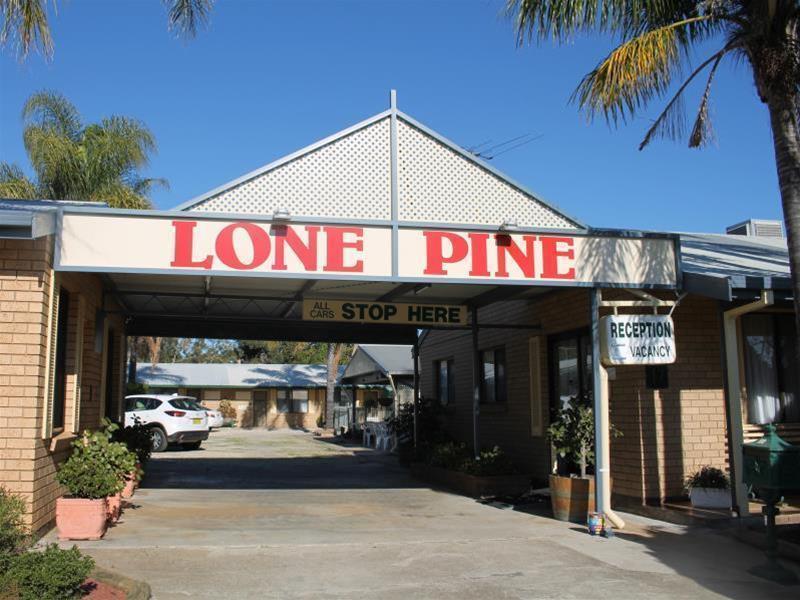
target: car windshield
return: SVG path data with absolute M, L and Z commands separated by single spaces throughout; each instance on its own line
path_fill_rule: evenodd
M 179 410 L 201 411 L 203 410 L 195 400 L 191 398 L 177 398 L 169 400 L 170 405 Z

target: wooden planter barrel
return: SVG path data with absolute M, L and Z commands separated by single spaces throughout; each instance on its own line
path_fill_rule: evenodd
M 550 475 L 549 480 L 552 509 L 554 517 L 558 520 L 579 523 L 586 523 L 588 512 L 595 512 L 595 492 L 594 477 L 564 477 L 556 475 Z

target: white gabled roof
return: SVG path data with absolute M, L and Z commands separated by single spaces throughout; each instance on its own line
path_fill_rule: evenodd
M 379 221 L 392 220 L 392 120 L 396 117 L 397 181 L 397 221 L 430 225 L 441 224 L 498 226 L 507 221 L 515 221 L 521 227 L 573 230 L 584 226 L 454 143 L 396 109 L 390 109 L 228 183 L 180 206 L 178 210 L 224 213 L 271 215 L 278 209 L 288 210 L 293 219 L 310 218 Z

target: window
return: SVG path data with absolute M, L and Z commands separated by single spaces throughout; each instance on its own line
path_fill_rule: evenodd
M 436 378 L 436 386 L 437 398 L 442 405 L 447 405 L 455 402 L 455 394 L 454 359 L 447 359 L 445 360 L 439 360 L 434 362 L 434 371 Z
M 755 424 L 788 422 L 800 422 L 800 399 L 798 395 L 800 381 L 796 368 L 797 352 L 794 319 L 792 314 L 776 314 L 762 313 L 742 316 L 742 329 L 745 377 L 747 392 L 747 422 Z
M 579 397 L 585 398 L 590 395 L 592 387 L 592 367 L 591 342 L 588 334 L 581 332 L 558 336 L 552 339 L 550 348 L 551 364 L 551 379 L 553 387 L 551 398 L 551 406 L 553 410 L 560 410 L 567 406 L 572 398 Z
M 503 348 L 483 350 L 480 354 L 481 362 L 480 380 L 481 402 L 486 404 L 503 403 L 506 399 L 505 353 Z
M 53 429 L 59 429 L 64 427 L 65 416 L 67 371 L 66 366 L 68 339 L 69 293 L 64 289 L 59 290 L 58 304 L 54 379 L 52 425 Z
M 308 413 L 308 389 L 279 388 L 277 391 L 277 409 L 279 413 Z
M 126 411 L 136 411 L 155 410 L 161 405 L 161 401 L 154 398 L 142 397 L 135 397 L 126 399 Z
M 278 413 L 286 413 L 290 412 L 291 406 L 291 390 L 286 388 L 281 388 L 277 390 L 277 409 Z
M 308 389 L 291 389 L 292 397 L 292 412 L 301 413 L 308 413 Z

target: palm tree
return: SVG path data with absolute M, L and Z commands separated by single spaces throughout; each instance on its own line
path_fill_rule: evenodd
M 3 20 L 0 30 L 0 46 L 12 42 L 21 58 L 26 57 L 31 47 L 35 47 L 46 56 L 52 55 L 54 46 L 49 26 L 48 5 L 52 4 L 54 12 L 57 7 L 57 0 L 0 0 L 0 16 Z M 198 28 L 206 23 L 215 0 L 162 0 L 168 11 L 168 29 L 175 32 L 180 36 L 190 38 L 195 36 Z
M 155 138 L 142 123 L 126 117 L 114 116 L 102 119 L 99 123 L 84 125 L 75 107 L 64 97 L 57 93 L 46 91 L 33 94 L 25 103 L 22 114 L 24 125 L 23 139 L 26 151 L 36 176 L 35 181 L 28 178 L 16 164 L 0 163 L 0 198 L 105 201 L 111 206 L 121 208 L 151 208 L 148 196 L 154 185 L 167 185 L 165 180 L 140 177 L 139 171 L 148 164 L 149 157 L 156 149 Z
M 798 131 L 798 84 L 800 80 L 800 1 L 792 0 L 507 0 L 507 12 L 514 19 L 518 43 L 551 38 L 563 43 L 577 34 L 594 32 L 614 36 L 620 44 L 582 79 L 572 97 L 591 119 L 600 112 L 612 124 L 625 122 L 655 99 L 667 96 L 677 81 L 682 80 L 644 136 L 640 150 L 656 136 L 679 138 L 688 133 L 684 126 L 683 97 L 690 82 L 702 74 L 706 81 L 688 138 L 690 148 L 702 147 L 713 137 L 709 109 L 710 95 L 715 74 L 723 59 L 734 59 L 750 66 L 757 93 L 769 112 L 790 259 L 797 330 L 800 337 L 800 135 Z M 718 41 L 720 46 L 696 65 L 689 65 L 690 50 Z

